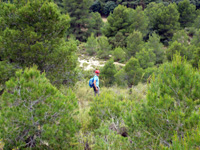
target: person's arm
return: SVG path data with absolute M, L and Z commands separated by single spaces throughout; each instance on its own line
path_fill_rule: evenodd
M 96 80 L 94 80 L 94 86 L 97 92 L 98 89 L 96 85 Z

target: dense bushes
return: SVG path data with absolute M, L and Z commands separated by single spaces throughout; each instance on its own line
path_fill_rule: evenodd
M 68 96 L 63 95 L 56 87 L 52 86 L 47 78 L 46 78 L 44 73 L 42 74 L 34 67 L 29 69 L 27 68 L 23 71 L 21 70 L 16 72 L 16 77 L 11 79 L 6 83 L 6 87 L 5 91 L 0 100 L 0 131 L 1 129 L 0 136 L 3 140 L 5 144 L 5 149 L 12 149 L 13 147 L 24 148 L 29 147 L 40 148 L 49 148 L 54 149 L 69 148 L 70 146 L 76 131 L 78 128 L 78 124 L 73 118 L 74 109 L 77 108 L 77 100 L 74 94 L 69 89 Z
M 5 143 L 5 149 L 19 148 L 48 149 L 184 149 L 194 149 L 199 147 L 199 107 L 200 91 L 199 79 L 200 49 L 199 12 L 188 0 L 161 3 L 152 3 L 145 5 L 151 1 L 130 2 L 126 0 L 103 0 L 95 1 L 90 9 L 97 13 L 89 13 L 89 6 L 90 0 L 62 0 L 55 0 L 62 8 L 62 12 L 68 11 L 71 18 L 60 11 L 54 3 L 45 0 L 28 2 L 24 0 L 19 2 L 1 3 L 0 8 L 0 108 L 0 139 Z M 92 89 L 85 84 L 92 72 L 85 72 L 76 66 L 77 61 L 76 48 L 79 43 L 80 52 L 92 56 L 96 55 L 98 58 L 108 60 L 100 70 L 100 96 L 94 98 Z M 59 90 L 51 84 L 75 84 L 77 73 L 80 81 L 72 88 L 76 95 L 67 87 L 62 86 Z M 99 12 L 104 12 L 108 17 L 104 24 Z M 86 43 L 76 42 L 68 37 L 74 37 Z M 125 63 L 115 67 L 114 60 Z M 133 9 L 127 7 L 139 5 L 144 6 Z M 39 70 L 34 67 L 29 69 L 25 67 L 32 67 L 35 63 Z M 81 129 L 77 123 L 81 121 Z M 118 5 L 122 3 L 127 6 Z M 25 69 L 19 70 L 15 73 L 16 69 Z
M 14 73 L 16 69 L 15 69 L 13 65 L 12 65 L 8 62 L 4 61 L 0 61 L 0 85 L 5 85 L 5 82 L 9 80 L 10 77 L 14 76 Z
M 184 136 L 184 138 L 181 138 L 181 141 L 178 135 L 176 133 L 174 136 L 172 141 L 172 145 L 169 147 L 161 145 L 160 148 L 168 150 L 173 149 L 198 149 L 200 144 L 200 132 L 199 127 L 196 129 L 192 129 L 192 131 L 188 134 L 187 132 Z
M 4 20 L 0 22 L 1 29 L 0 32 L 0 60 L 4 60 L 8 62 L 16 68 L 15 65 L 22 68 L 29 67 L 35 64 L 37 65 L 39 70 L 43 72 L 45 71 L 48 78 L 51 79 L 51 82 L 57 84 L 63 83 L 63 81 L 67 81 L 68 84 L 74 82 L 75 73 L 74 69 L 76 66 L 76 59 L 77 59 L 75 55 L 76 47 L 75 43 L 66 42 L 64 38 L 65 33 L 69 26 L 70 20 L 69 15 L 61 14 L 56 4 L 51 2 L 37 1 L 31 1 L 26 4 L 18 6 L 17 4 L 5 3 L 1 2 L 0 20 Z
M 178 4 L 178 6 L 177 10 L 179 11 L 180 15 L 179 21 L 181 26 L 183 27 L 187 27 L 192 26 L 193 23 L 196 17 L 196 6 L 192 4 L 191 5 L 189 0 L 184 0 L 182 1 Z
M 119 6 L 115 8 L 114 12 L 110 15 L 108 16 L 107 21 L 105 25 L 102 29 L 102 33 L 107 37 L 108 37 L 114 48 L 115 47 L 123 47 L 123 45 L 126 46 L 126 39 L 130 33 L 131 33 L 135 30 L 136 30 L 144 34 L 144 36 L 147 32 L 148 23 L 148 19 L 145 14 L 141 7 L 138 7 L 136 10 L 128 8 L 124 6 L 119 5 Z M 116 41 L 121 41 L 119 40 L 123 40 L 119 43 L 122 45 L 118 45 L 120 44 Z M 120 39 L 117 38 L 121 37 L 120 38 Z
M 122 108 L 122 105 L 120 103 L 113 94 L 108 92 L 107 93 L 103 93 L 99 96 L 101 97 L 97 97 L 94 102 L 93 102 L 89 113 L 91 117 L 90 128 L 91 129 L 95 129 L 99 127 L 102 122 L 103 121 L 115 119 L 120 119 L 120 112 L 124 109 L 120 109 Z
M 163 65 L 159 68 L 159 73 L 157 77 L 153 77 L 150 84 L 148 89 L 147 100 L 147 104 L 142 107 L 136 114 L 135 118 L 138 122 L 133 125 L 141 128 L 136 130 L 141 133 L 141 138 L 147 137 L 143 141 L 146 145 L 152 145 L 157 144 L 155 146 L 160 144 L 168 146 L 170 145 L 172 138 L 175 132 L 176 132 L 179 137 L 183 137 L 186 136 L 186 132 L 191 131 L 192 128 L 196 128 L 200 119 L 199 116 L 199 112 L 198 107 L 200 94 L 198 93 L 200 86 L 198 82 L 200 78 L 200 74 L 187 63 L 186 60 L 177 55 L 176 55 L 171 63 L 167 63 Z M 139 137 L 135 137 L 136 139 Z

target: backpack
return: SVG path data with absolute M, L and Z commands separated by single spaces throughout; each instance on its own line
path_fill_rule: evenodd
M 92 77 L 89 81 L 89 86 L 92 88 L 94 85 L 94 77 Z

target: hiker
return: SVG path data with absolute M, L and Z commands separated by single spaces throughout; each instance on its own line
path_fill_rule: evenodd
M 93 86 L 95 97 L 96 95 L 97 93 L 99 97 L 99 77 L 100 71 L 98 70 L 95 71 L 94 82 L 94 86 Z

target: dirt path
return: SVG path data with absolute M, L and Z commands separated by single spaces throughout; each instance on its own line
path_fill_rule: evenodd
M 90 70 L 95 69 L 99 67 L 103 67 L 105 65 L 106 61 L 100 60 L 99 61 L 96 57 L 84 58 L 83 59 L 84 55 L 81 56 L 83 57 L 79 57 L 78 60 L 80 64 L 79 66 L 83 68 L 85 70 Z M 115 65 L 124 66 L 126 65 L 121 63 L 115 62 L 114 63 Z
M 104 23 L 107 22 L 107 18 L 102 17 L 102 19 Z
M 103 67 L 106 62 L 107 61 L 100 61 L 95 58 L 96 57 L 92 57 L 88 59 L 86 59 L 78 58 L 79 64 L 80 62 L 80 67 L 81 67 L 85 70 L 91 70 L 96 68 L 97 67 Z

